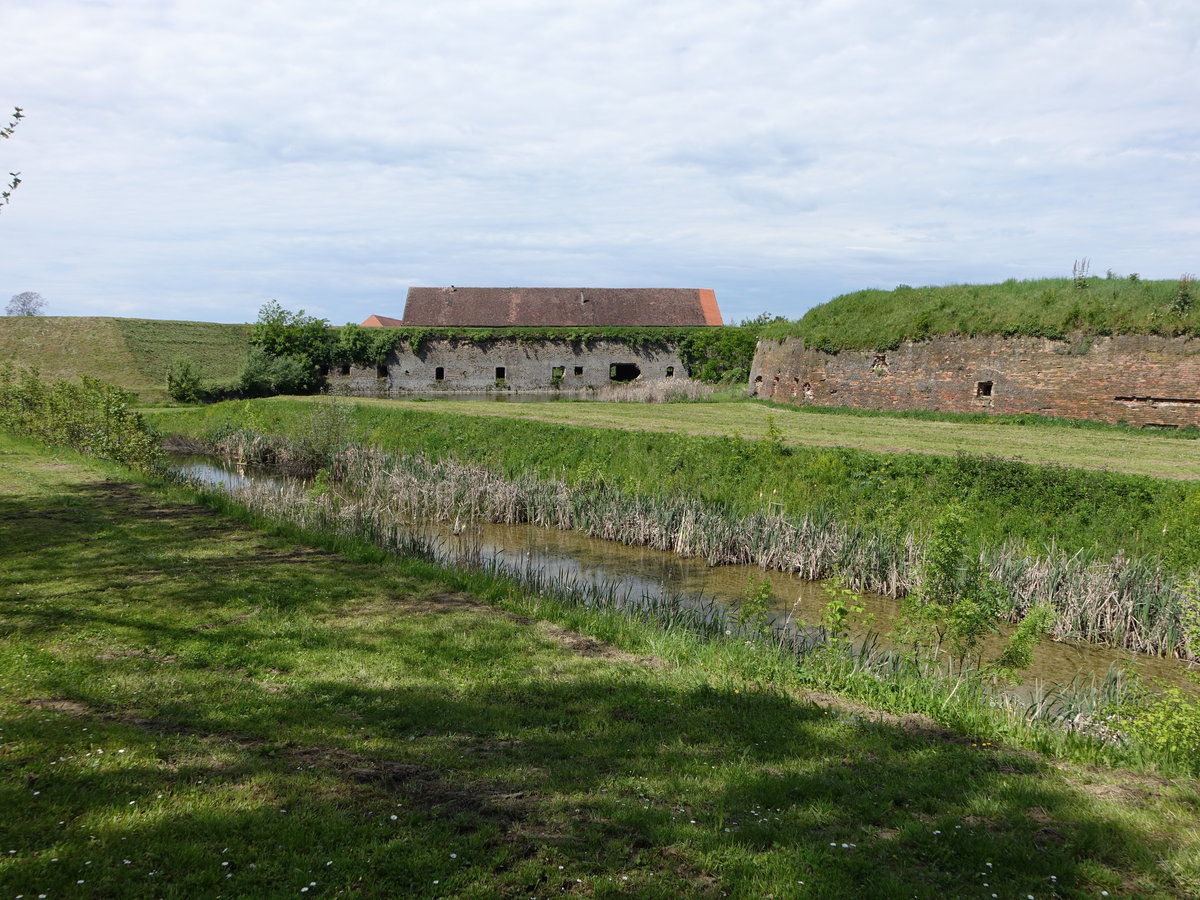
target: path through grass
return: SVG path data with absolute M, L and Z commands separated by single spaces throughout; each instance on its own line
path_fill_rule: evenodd
M 340 555 L 257 530 L 127 480 L 118 470 L 44 452 L 0 435 L 0 876 L 0 895 L 99 897 L 512 897 L 588 896 L 691 897 L 998 897 L 1190 896 L 1200 889 L 1197 784 L 1075 769 L 948 735 L 917 720 L 895 723 L 812 701 L 765 679 L 717 647 L 597 618 L 540 623 L 531 606 L 477 581 L 500 605 L 473 597 L 470 578 L 416 563 Z

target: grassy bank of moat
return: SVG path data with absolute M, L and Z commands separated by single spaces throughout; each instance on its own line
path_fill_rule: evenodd
M 967 509 L 972 540 L 982 545 L 1018 539 L 1036 550 L 1052 546 L 1071 552 L 1161 557 L 1181 571 L 1200 566 L 1200 483 L 1121 472 L 1098 472 L 1071 465 L 1070 446 L 1111 436 L 1114 462 L 1137 458 L 1141 452 L 1168 453 L 1188 465 L 1198 449 L 1190 442 L 1134 434 L 1094 435 L 1072 429 L 1032 428 L 1045 457 L 1058 459 L 1061 465 L 1037 465 L 982 454 L 988 445 L 974 445 L 978 452 L 948 456 L 803 444 L 807 421 L 816 420 L 826 429 L 856 428 L 862 421 L 897 433 L 892 444 L 904 446 L 902 432 L 931 440 L 950 431 L 988 426 L 850 417 L 792 417 L 755 404 L 689 404 L 648 406 L 633 404 L 347 401 L 345 415 L 314 428 L 313 399 L 277 399 L 148 412 L 149 420 L 166 433 L 211 436 L 242 428 L 283 435 L 325 449 L 343 440 L 485 465 L 507 476 L 562 476 L 574 483 L 602 479 L 629 494 L 688 497 L 748 514 L 774 508 L 793 515 L 820 509 L 853 526 L 907 530 L 927 528 L 947 502 L 958 501 Z
M 801 683 L 759 651 L 524 597 L 502 582 L 348 546 L 340 553 L 279 528 L 270 533 L 130 480 L 124 472 L 0 436 L 0 592 L 5 597 L 0 645 L 0 762 L 6 770 L 0 803 L 5 828 L 0 883 L 11 895 L 159 897 L 228 896 L 627 896 L 1000 897 L 1190 896 L 1200 889 L 1197 784 L 1048 760 L 942 730 L 926 719 L 890 717 L 805 695 Z
M 437 475 L 397 474 L 393 500 L 414 514 L 508 522 L 543 521 L 629 544 L 650 546 L 719 563 L 754 563 L 820 580 L 838 574 L 856 588 L 901 597 L 918 585 L 930 533 L 948 509 L 956 510 L 956 531 L 1006 594 L 1004 615 L 1014 622 L 1035 604 L 1048 603 L 1057 613 L 1052 633 L 1150 653 L 1186 655 L 1185 583 L 1200 561 L 1200 484 L 959 455 L 952 458 L 792 446 L 782 441 L 772 423 L 759 440 L 582 427 L 459 414 L 438 403 L 421 406 L 274 400 L 160 414 L 161 426 L 251 462 L 305 458 L 312 469 L 330 465 L 346 446 L 363 444 L 479 468 Z M 472 498 L 479 492 L 513 499 L 500 513 Z M 437 496 L 417 498 L 402 483 Z

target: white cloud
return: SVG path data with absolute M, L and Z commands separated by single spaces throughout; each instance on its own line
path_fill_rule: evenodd
M 1014 3 L 748 2 L 721 5 L 688 0 L 563 3 L 540 0 L 426 3 L 85 2 L 81 0 L 8 1 L 9 48 L 0 63 L 1 104 L 23 105 L 29 117 L 0 153 L 26 180 L 0 219 L 6 290 L 40 289 L 58 314 L 103 312 L 181 318 L 252 319 L 261 301 L 272 297 L 341 322 L 401 310 L 404 286 L 417 282 L 716 286 L 728 319 L 770 310 L 792 316 L 834 293 L 863 286 L 1066 274 L 1074 257 L 1153 278 L 1197 269 L 1195 84 L 1200 80 L 1200 11 L 1185 2 Z

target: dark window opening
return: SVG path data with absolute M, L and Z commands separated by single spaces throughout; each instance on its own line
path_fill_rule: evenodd
M 381 364 L 376 366 L 376 374 L 378 378 L 384 378 L 388 377 L 388 369 L 386 364 Z
M 574 366 L 574 376 L 582 376 L 584 371 L 582 366 Z
M 975 397 L 991 397 L 993 392 L 993 381 L 982 381 L 976 383 Z
M 755 378 L 754 382 L 754 386 L 752 390 L 752 396 L 758 396 L 759 394 L 763 379 L 764 378 L 760 375 Z
M 346 376 L 350 375 L 351 367 L 349 363 L 345 363 L 340 366 L 339 371 L 339 375 Z
M 435 368 L 435 380 L 440 382 L 444 380 L 445 376 L 445 368 L 440 366 Z
M 501 381 L 505 380 L 506 376 L 506 370 L 504 366 L 497 366 L 495 369 L 495 377 L 496 381 Z
M 665 377 L 670 378 L 674 377 L 674 367 L 669 365 L 666 369 Z
M 637 379 L 641 373 L 639 367 L 632 363 L 615 363 L 610 366 L 610 380 L 614 382 L 631 382 Z

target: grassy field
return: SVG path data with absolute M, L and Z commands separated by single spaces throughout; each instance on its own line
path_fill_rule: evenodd
M 356 404 L 433 410 L 449 414 L 503 417 L 561 424 L 696 435 L 738 435 L 749 438 L 763 437 L 772 421 L 786 444 L 798 446 L 845 447 L 885 453 L 971 454 L 1167 478 L 1200 480 L 1200 442 L 1135 431 L 978 422 L 936 421 L 905 417 L 844 415 L 762 403 L 617 404 L 592 402 L 508 403 L 480 400 L 356 400 Z
M 1093 334 L 1140 333 L 1200 335 L 1200 293 L 1194 281 L 1138 281 L 1113 273 L 1111 277 L 1064 278 L 1021 281 L 1013 279 L 1000 284 L 914 287 L 902 286 L 890 291 L 864 290 L 840 296 L 813 308 L 799 321 L 768 325 L 761 336 L 773 338 L 802 337 L 807 345 L 833 352 L 844 349 L 889 349 L 904 341 L 946 334 L 976 335 L 981 334 L 1020 335 L 1063 338 L 1073 333 Z
M 207 378 L 232 381 L 241 371 L 249 351 L 249 326 L 198 322 L 186 322 L 100 317 L 0 317 L 0 359 L 10 360 L 18 367 L 35 367 L 48 379 L 76 378 L 79 374 L 89 374 L 137 393 L 147 403 L 166 400 L 165 377 L 168 365 L 177 358 L 188 357 Z
M 5 824 L 0 886 L 9 896 L 152 897 L 238 896 L 947 897 L 1187 897 L 1200 890 L 1199 785 L 1061 763 L 945 732 L 925 719 L 891 717 L 806 694 L 739 643 L 714 644 L 605 616 L 549 607 L 490 580 L 357 551 L 341 555 L 282 534 L 269 534 L 129 481 L 121 472 L 0 436 L 0 593 L 5 597 L 0 635 L 0 814 Z

